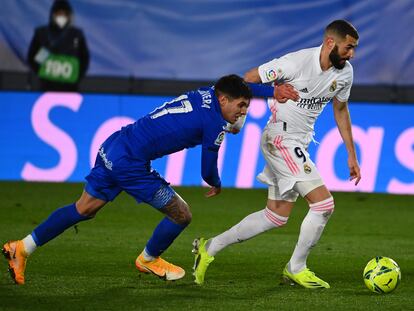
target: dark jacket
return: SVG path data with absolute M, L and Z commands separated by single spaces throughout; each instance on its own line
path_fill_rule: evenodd
M 40 64 L 35 61 L 35 57 L 41 48 L 45 48 L 54 54 L 62 54 L 75 57 L 79 60 L 79 79 L 74 83 L 67 83 L 47 80 L 40 78 L 40 81 L 42 90 L 61 91 L 76 91 L 78 88 L 79 81 L 85 74 L 89 65 L 89 52 L 85 38 L 81 29 L 74 27 L 69 24 L 62 29 L 53 23 L 51 14 L 50 21 L 48 25 L 36 28 L 28 52 L 28 62 L 34 73 L 39 74 Z

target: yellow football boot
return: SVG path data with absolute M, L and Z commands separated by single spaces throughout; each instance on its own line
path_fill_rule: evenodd
M 206 250 L 205 245 L 209 241 L 203 238 L 198 238 L 193 241 L 193 251 L 192 251 L 195 256 L 195 261 L 193 269 L 193 275 L 195 278 L 195 283 L 200 285 L 204 283 L 205 274 L 207 269 L 209 265 L 214 259 L 214 257 L 209 255 Z
M 298 284 L 306 288 L 313 289 L 326 288 L 330 288 L 330 285 L 326 282 L 316 276 L 315 273 L 306 268 L 300 272 L 295 274 L 290 273 L 287 268 L 287 266 L 286 266 L 282 274 L 282 282 L 286 284 L 293 285 Z

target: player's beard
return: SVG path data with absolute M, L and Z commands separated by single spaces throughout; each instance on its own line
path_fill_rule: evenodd
M 346 63 L 346 59 L 342 59 L 339 54 L 338 51 L 338 47 L 336 44 L 335 46 L 329 55 L 329 58 L 332 64 L 336 69 L 340 69 L 340 70 L 344 68 Z M 344 60 L 344 61 L 342 64 L 341 61 Z

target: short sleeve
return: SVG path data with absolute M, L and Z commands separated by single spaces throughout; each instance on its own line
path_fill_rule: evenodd
M 222 131 L 212 130 L 213 129 L 205 130 L 204 133 L 203 138 L 202 147 L 209 150 L 209 151 L 218 152 L 222 142 L 223 142 L 225 136 L 225 132 L 224 128 L 220 130 Z
M 353 82 L 353 71 L 352 66 L 350 72 L 350 73 L 348 78 L 346 79 L 344 87 L 340 89 L 336 95 L 334 96 L 341 102 L 347 102 L 349 98 L 351 89 Z
M 292 62 L 289 54 L 280 58 L 274 59 L 270 61 L 259 66 L 258 69 L 259 75 L 261 79 L 262 83 L 266 83 L 275 81 L 279 82 L 283 82 L 290 81 L 295 77 L 295 66 Z

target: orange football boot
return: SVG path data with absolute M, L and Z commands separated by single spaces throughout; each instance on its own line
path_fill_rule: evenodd
M 142 252 L 137 258 L 135 262 L 136 267 L 140 272 L 147 273 L 151 273 L 157 276 L 162 279 L 167 280 L 177 280 L 183 278 L 185 274 L 185 270 L 180 267 L 172 264 L 159 257 L 151 261 L 145 260 Z
M 16 284 L 20 284 L 21 285 L 25 283 L 25 279 L 24 275 L 25 271 L 27 258 L 28 256 L 25 250 L 24 245 L 22 239 L 17 241 L 10 241 L 4 244 L 2 251 L 4 255 L 8 261 L 9 265 L 8 269 L 12 277 Z

